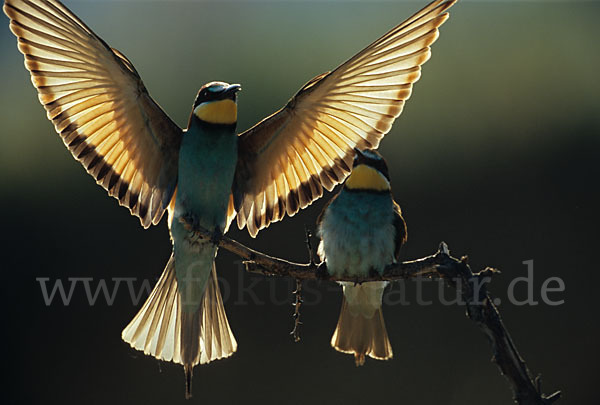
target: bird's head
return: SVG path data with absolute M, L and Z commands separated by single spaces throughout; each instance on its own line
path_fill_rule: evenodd
M 385 160 L 377 151 L 368 149 L 364 150 L 355 149 L 356 154 L 354 160 L 352 172 L 345 182 L 345 188 L 352 190 L 368 190 L 381 192 L 390 190 L 390 182 L 388 169 Z
M 223 82 L 210 82 L 201 87 L 199 90 L 193 106 L 193 114 L 196 118 L 205 123 L 221 125 L 232 125 L 237 123 L 237 92 L 241 90 L 240 84 L 230 84 Z

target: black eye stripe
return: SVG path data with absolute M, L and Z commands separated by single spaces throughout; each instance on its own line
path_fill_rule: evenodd
M 209 91 L 207 87 L 199 92 L 194 103 L 194 108 L 201 104 L 201 103 L 225 99 L 229 99 L 236 100 L 236 93 L 226 93 L 222 91 L 216 92 Z

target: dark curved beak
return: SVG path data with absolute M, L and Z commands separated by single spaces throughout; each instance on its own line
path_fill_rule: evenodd
M 224 99 L 230 99 L 234 101 L 235 103 L 237 100 L 237 92 L 241 90 L 241 85 L 237 84 L 232 84 L 227 87 L 221 92 L 221 97 Z
M 225 89 L 223 91 L 224 94 L 234 94 L 242 90 L 242 88 L 240 84 L 231 84 Z

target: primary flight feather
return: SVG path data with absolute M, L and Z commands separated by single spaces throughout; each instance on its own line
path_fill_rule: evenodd
M 193 366 L 231 355 L 238 347 L 227 320 L 217 282 L 214 261 L 217 251 L 216 242 L 193 243 L 179 219 L 188 218 L 219 235 L 226 232 L 234 217 L 240 229 L 246 227 L 251 235 L 288 215 L 292 216 L 344 180 L 351 170 L 355 149 L 376 148 L 402 109 L 420 75 L 420 66 L 430 58 L 430 46 L 439 37 L 438 29 L 448 18 L 447 10 L 457 0 L 436 0 L 390 31 L 334 70 L 320 75 L 310 81 L 281 109 L 241 134 L 236 134 L 238 86 L 216 81 L 206 84 L 199 90 L 186 130 L 179 128 L 150 96 L 132 63 L 121 53 L 107 44 L 58 0 L 6 0 L 3 9 L 7 15 L 42 105 L 71 153 L 108 192 L 140 219 L 143 227 L 157 224 L 168 209 L 173 253 L 160 279 L 143 307 L 123 332 L 123 339 L 136 348 L 157 358 L 183 364 L 186 372 L 187 396 L 191 395 L 191 376 Z

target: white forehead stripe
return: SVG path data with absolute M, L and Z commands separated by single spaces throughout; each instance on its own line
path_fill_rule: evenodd
M 215 84 L 208 87 L 208 91 L 213 92 L 220 92 L 226 89 L 227 86 L 224 84 Z
M 381 157 L 378 155 L 374 153 L 370 150 L 364 150 L 363 149 L 362 154 L 371 159 L 377 160 L 381 160 Z

